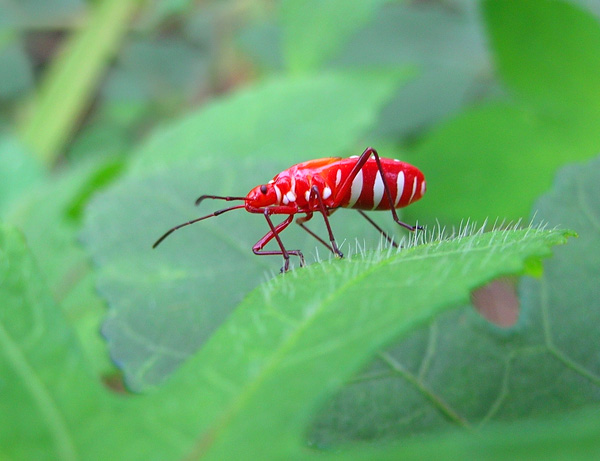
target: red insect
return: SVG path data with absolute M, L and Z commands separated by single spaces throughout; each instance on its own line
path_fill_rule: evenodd
M 344 159 L 336 157 L 317 159 L 297 164 L 278 174 L 270 181 L 251 190 L 246 197 L 203 195 L 196 200 L 196 205 L 206 199 L 216 199 L 228 201 L 243 200 L 244 204 L 229 207 L 173 227 L 154 243 L 153 248 L 159 245 L 168 235 L 180 228 L 235 209 L 245 208 L 249 213 L 263 213 L 270 230 L 251 248 L 256 255 L 282 255 L 284 259 L 283 271 L 288 271 L 290 255 L 297 255 L 300 260 L 300 266 L 304 266 L 304 258 L 301 250 L 287 250 L 281 241 L 280 234 L 292 221 L 296 214 L 301 213 L 305 215 L 295 220 L 299 225 L 339 257 L 344 257 L 336 243 L 329 221 L 329 216 L 340 207 L 357 209 L 392 245 L 397 246 L 389 236 L 361 210 L 390 210 L 395 222 L 411 231 L 421 228 L 400 222 L 395 209 L 407 206 L 421 198 L 427 189 L 423 174 L 416 167 L 398 160 L 381 158 L 373 148 L 367 148 L 361 155 Z M 330 245 L 303 224 L 312 219 L 314 211 L 322 214 L 328 233 Z M 275 214 L 289 215 L 282 223 L 274 225 L 270 217 Z M 280 250 L 267 251 L 262 249 L 274 238 Z

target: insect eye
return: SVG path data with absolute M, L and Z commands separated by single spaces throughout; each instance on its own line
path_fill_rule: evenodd
M 260 187 L 260 191 L 264 194 L 266 194 L 268 190 L 267 186 L 265 185 L 261 185 Z

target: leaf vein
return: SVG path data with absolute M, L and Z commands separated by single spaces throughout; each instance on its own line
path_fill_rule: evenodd
M 54 444 L 59 458 L 63 460 L 75 460 L 79 458 L 77 454 L 75 443 L 69 432 L 68 425 L 57 404 L 47 390 L 46 390 L 42 381 L 37 375 L 35 371 L 28 363 L 25 357 L 19 350 L 19 348 L 4 327 L 0 323 L 0 342 L 4 355 L 24 384 L 48 424 L 49 430 L 54 440 Z

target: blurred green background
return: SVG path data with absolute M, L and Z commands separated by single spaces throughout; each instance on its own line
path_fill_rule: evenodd
M 428 192 L 420 202 L 402 211 L 402 220 L 451 230 L 469 221 L 499 226 L 534 218 L 539 197 L 549 191 L 560 168 L 594 158 L 600 150 L 600 1 L 590 0 L 428 0 L 414 1 L 358 0 L 0 0 L 0 222 L 21 230 L 56 301 L 77 335 L 91 369 L 112 387 L 143 391 L 158 385 L 191 354 L 196 351 L 252 288 L 278 272 L 280 260 L 252 256 L 251 247 L 267 230 L 263 219 L 240 211 L 180 231 L 153 252 L 149 247 L 168 228 L 221 206 L 204 202 L 200 211 L 192 203 L 202 193 L 241 195 L 293 164 L 319 157 L 357 155 L 371 145 L 383 156 L 409 161 L 426 173 Z M 332 227 L 346 255 L 376 248 L 380 237 L 354 213 L 341 211 L 332 216 Z M 329 257 L 296 228 L 283 234 L 287 247 L 303 249 L 309 262 Z M 572 227 L 573 216 L 545 205 L 542 219 L 551 226 Z M 372 217 L 397 238 L 407 235 L 395 227 L 385 212 Z M 473 419 L 484 418 L 491 399 L 473 410 Z M 353 435 L 326 432 L 321 435 L 325 443 Z M 470 317 L 461 327 L 478 332 L 479 322 Z M 457 349 L 470 342 L 454 330 Z M 577 222 L 576 232 L 593 231 L 595 226 Z M 490 343 L 490 357 L 497 352 L 499 333 Z M 591 386 L 585 401 L 596 400 L 596 386 Z M 325 231 L 321 222 L 310 223 L 319 234 Z M 597 276 L 595 265 L 585 277 Z M 476 335 L 471 339 L 476 347 L 482 340 Z
M 223 97 L 272 78 L 299 78 L 331 72 L 407 72 L 411 75 L 384 97 L 373 114 L 377 119 L 356 128 L 340 153 L 325 139 L 311 151 L 289 154 L 294 146 L 282 144 L 264 155 L 266 161 L 275 163 L 280 156 L 286 165 L 321 156 L 354 154 L 373 144 L 384 156 L 401 157 L 419 165 L 426 173 L 430 187 L 427 200 L 406 211 L 411 219 L 451 226 L 465 219 L 518 219 L 527 216 L 535 197 L 548 188 L 558 166 L 570 160 L 588 158 L 598 147 L 593 133 L 597 126 L 597 17 L 600 7 L 596 1 L 544 2 L 524 1 L 520 6 L 499 4 L 483 10 L 478 2 L 469 0 L 425 1 L 306 2 L 282 1 L 160 1 L 6 0 L 0 6 L 0 151 L 2 155 L 0 209 L 6 209 L 26 190 L 46 175 L 90 159 L 109 158 L 121 165 L 128 164 L 136 148 L 165 123 Z M 252 113 L 239 113 L 229 119 L 234 131 L 252 129 Z M 199 158 L 219 150 L 220 137 L 214 136 L 213 143 L 190 146 Z M 309 102 L 316 113 L 325 101 L 316 98 Z M 294 127 L 301 132 L 312 120 L 306 119 Z M 271 177 L 278 168 L 265 169 L 265 177 Z M 365 118 L 374 108 L 365 105 Z M 178 152 L 162 152 L 165 158 Z

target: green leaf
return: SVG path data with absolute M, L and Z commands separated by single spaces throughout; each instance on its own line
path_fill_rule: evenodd
M 92 195 L 115 178 L 122 166 L 113 160 L 83 163 L 55 176 L 33 189 L 13 206 L 5 220 L 21 229 L 27 238 L 28 244 L 37 259 L 54 298 L 60 303 L 64 313 L 75 330 L 98 374 L 112 369 L 107 356 L 105 346 L 99 334 L 100 322 L 106 311 L 104 303 L 96 293 L 89 258 L 78 240 L 78 235 L 81 224 L 83 210 Z
M 330 0 L 326 1 L 314 0 L 284 0 L 281 5 L 280 10 L 284 33 L 283 38 L 283 49 L 288 67 L 292 72 L 306 72 L 317 68 L 338 49 L 351 34 L 369 21 L 386 0 Z M 339 19 L 343 14 L 343 20 Z
M 569 2 L 550 0 L 525 0 L 517 2 L 509 0 L 485 1 L 484 13 L 500 72 L 509 85 L 523 98 L 543 111 L 553 112 L 564 118 L 575 117 L 581 122 L 587 121 L 587 130 L 596 132 L 600 123 L 600 84 L 597 77 L 600 72 L 600 30 L 598 19 Z
M 578 233 L 579 237 L 567 248 L 557 252 L 555 258 L 545 264 L 543 277 L 539 280 L 526 280 L 523 285 L 524 308 L 536 313 L 538 317 L 531 320 L 541 325 L 544 333 L 543 340 L 549 354 L 568 373 L 580 376 L 592 384 L 594 389 L 591 400 L 583 386 L 571 387 L 570 391 L 571 397 L 566 401 L 598 402 L 600 391 L 600 359 L 593 345 L 600 343 L 600 334 L 595 326 L 600 322 L 600 301 L 598 283 L 600 271 L 600 156 L 592 161 L 585 164 L 568 166 L 559 172 L 553 189 L 539 200 L 534 208 L 535 218 L 556 225 L 568 222 Z M 560 380 L 565 385 L 569 384 L 564 377 Z
M 513 329 L 501 330 L 488 324 L 470 307 L 440 317 L 426 329 L 417 332 L 379 356 L 377 361 L 359 375 L 332 401 L 325 407 L 313 430 L 313 440 L 322 445 L 338 444 L 344 441 L 379 439 L 426 432 L 455 425 L 474 427 L 485 426 L 494 421 L 511 421 L 534 417 L 544 417 L 598 403 L 600 392 L 600 358 L 592 349 L 600 340 L 596 326 L 600 319 L 600 305 L 597 280 L 600 273 L 600 158 L 586 164 L 567 167 L 561 172 L 552 191 L 543 197 L 534 208 L 536 219 L 558 226 L 567 224 L 577 230 L 579 237 L 563 248 L 557 249 L 555 257 L 545 263 L 542 279 L 524 278 L 520 286 L 520 320 Z
M 84 421 L 88 421 L 99 403 L 101 387 L 87 368 L 74 336 L 66 327 L 62 314 L 43 283 L 41 274 L 17 231 L 0 228 L 0 297 L 2 304 L 0 312 L 0 412 L 4 416 L 0 425 L 0 451 L 9 459 L 60 459 L 69 460 L 80 459 L 82 455 L 73 430 Z
M 96 8 L 90 20 L 90 24 L 72 37 L 63 52 L 50 68 L 33 107 L 32 114 L 21 128 L 24 141 L 30 146 L 41 161 L 48 164 L 52 164 L 68 139 L 77 123 L 80 116 L 93 96 L 96 85 L 119 45 L 131 18 L 142 0 L 103 0 Z
M 44 176 L 44 170 L 40 164 L 33 158 L 28 150 L 12 136 L 8 135 L 0 135 L 0 215 L 4 215 L 10 208 L 17 199 L 23 194 L 41 181 Z
M 288 165 L 255 160 L 253 165 L 247 166 L 232 159 L 208 157 L 204 161 L 185 164 L 145 176 L 135 175 L 96 197 L 89 208 L 83 238 L 98 265 L 98 287 L 111 308 L 102 332 L 109 342 L 112 357 L 122 368 L 129 386 L 136 391 L 159 383 L 180 363 L 198 348 L 250 290 L 279 271 L 283 260 L 279 257 L 258 257 L 251 252 L 252 245 L 268 231 L 267 223 L 261 215 L 250 215 L 243 210 L 238 210 L 178 231 L 153 251 L 151 246 L 168 228 L 223 207 L 223 202 L 203 203 L 201 209 L 194 207 L 193 200 L 203 193 L 243 195 L 258 183 L 265 182 Z M 341 210 L 330 221 L 344 253 L 353 254 L 356 240 L 373 249 L 379 240 L 379 234 L 354 211 Z M 309 263 L 320 255 L 329 258 L 328 250 L 321 246 L 294 224 L 281 236 L 287 247 L 302 249 Z M 323 237 L 327 234 L 319 216 L 309 223 L 312 229 Z M 390 220 L 382 227 L 396 230 L 397 226 Z M 236 168 L 222 168 L 223 164 L 235 164 Z
M 502 274 L 519 274 L 526 270 L 525 260 L 549 256 L 549 246 L 565 242 L 567 232 L 528 229 L 519 231 L 499 231 L 434 242 L 406 249 L 388 257 L 380 253 L 357 261 L 343 260 L 316 265 L 281 276 L 252 292 L 197 354 L 190 360 L 154 398 L 164 400 L 167 394 L 185 395 L 188 406 L 165 417 L 165 422 L 195 418 L 197 435 L 192 456 L 206 456 L 213 459 L 239 459 L 245 453 L 253 453 L 264 459 L 286 459 L 300 448 L 302 435 L 318 403 L 341 385 L 383 346 L 432 320 L 441 313 L 466 301 L 471 290 Z M 202 394 L 190 396 L 190 388 L 203 390 Z
M 256 258 L 251 251 L 252 246 L 268 230 L 261 216 L 225 215 L 197 226 L 197 235 L 191 229 L 183 230 L 152 253 L 149 246 L 170 227 L 223 206 L 205 203 L 200 212 L 191 205 L 201 193 L 243 196 L 253 187 L 268 180 L 285 168 L 300 161 L 325 155 L 347 154 L 360 136 L 374 124 L 378 110 L 398 83 L 399 74 L 367 75 L 328 74 L 315 77 L 274 80 L 236 94 L 157 132 L 138 152 L 129 180 L 95 201 L 91 208 L 84 238 L 101 269 L 100 288 L 112 308 L 103 332 L 109 339 L 112 357 L 124 368 L 129 386 L 138 390 L 158 382 L 199 346 L 251 288 L 273 275 L 280 267 L 272 258 Z M 347 237 L 353 249 L 355 238 L 370 237 L 372 249 L 378 240 L 378 234 L 353 214 L 341 212 L 335 218 L 336 235 L 341 243 Z M 294 237 L 293 231 L 287 231 L 285 239 L 290 248 L 303 248 L 311 261 L 316 243 Z M 312 228 L 324 236 L 320 219 Z M 165 324 L 178 334 L 164 335 Z M 202 299 L 204 310 L 193 308 Z
M 526 268 L 525 260 L 547 256 L 551 245 L 564 242 L 566 233 L 557 231 L 503 231 L 417 246 L 390 256 L 380 254 L 356 261 L 335 261 L 285 275 L 254 291 L 198 354 L 188 361 L 164 387 L 147 395 L 118 399 L 102 388 L 84 362 L 78 344 L 41 280 L 42 276 L 16 232 L 2 229 L 0 233 L 0 294 L 4 302 L 0 315 L 0 409 L 6 417 L 0 425 L 0 452 L 10 459 L 107 459 L 158 458 L 167 460 L 203 454 L 219 459 L 235 459 L 247 452 L 263 459 L 309 456 L 301 440 L 304 428 L 319 401 L 331 393 L 372 356 L 379 347 L 468 297 L 469 290 L 502 273 L 519 273 Z M 376 286 L 375 299 L 367 287 Z
M 552 460 L 561 461 L 566 459 L 595 461 L 600 453 L 600 425 L 597 418 L 597 408 L 591 408 L 555 418 L 520 422 L 511 424 L 498 424 L 493 427 L 483 429 L 476 434 L 468 431 L 457 431 L 403 440 L 391 443 L 367 444 L 355 444 L 344 450 L 339 450 L 320 457 L 328 461 L 343 460 L 399 460 L 455 460 L 459 459 L 498 460 L 548 461 Z
M 277 78 L 240 91 L 187 116 L 156 132 L 137 152 L 134 171 L 156 170 L 179 161 L 194 161 L 201 163 L 215 157 L 223 157 L 252 163 L 259 159 L 282 160 L 288 166 L 309 159 L 341 154 L 346 155 L 357 150 L 356 143 L 376 121 L 379 111 L 403 78 L 399 72 L 378 74 L 349 74 L 335 73 L 293 78 Z
M 559 172 L 554 187 L 537 202 L 533 209 L 536 219 L 556 225 L 567 223 L 578 231 L 578 237 L 565 246 L 556 249 L 554 257 L 544 263 L 544 273 L 540 279 L 524 278 L 521 284 L 520 295 L 522 317 L 513 331 L 504 333 L 483 327 L 482 322 L 473 320 L 475 314 L 466 312 L 438 325 L 429 335 L 437 335 L 435 359 L 427 373 L 443 384 L 460 388 L 462 378 L 441 375 L 435 362 L 445 359 L 452 362 L 451 367 L 467 375 L 471 385 L 463 383 L 465 403 L 480 400 L 488 394 L 485 390 L 495 379 L 505 390 L 505 394 L 489 395 L 489 408 L 494 410 L 493 420 L 522 420 L 536 415 L 537 421 L 517 422 L 482 428 L 476 438 L 471 432 L 437 437 L 420 437 L 416 443 L 404 439 L 401 444 L 364 447 L 360 459 L 402 459 L 418 452 L 425 459 L 439 459 L 431 447 L 438 447 L 443 459 L 455 459 L 474 456 L 485 459 L 595 459 L 600 451 L 600 428 L 597 417 L 600 383 L 600 360 L 596 346 L 600 340 L 597 325 L 600 320 L 600 300 L 597 281 L 600 268 L 600 157 L 585 164 L 570 165 Z M 408 382 L 406 387 L 396 387 L 397 391 L 388 396 L 388 402 L 398 402 L 399 412 L 389 417 L 399 421 L 410 412 L 410 403 L 401 395 L 412 391 Z M 364 409 L 361 402 L 356 405 L 353 413 L 346 412 L 346 418 L 361 417 L 361 410 L 379 406 L 376 391 L 371 388 L 365 398 L 363 388 Z M 405 341 L 397 350 L 407 368 L 411 368 L 411 342 Z M 440 357 L 441 352 L 448 348 L 447 331 L 452 328 L 458 341 L 465 343 L 461 351 L 454 347 Z M 456 400 L 456 391 L 445 391 L 442 386 L 435 386 L 439 396 L 454 394 Z M 358 388 L 352 393 L 345 390 L 347 401 L 362 394 Z M 419 420 L 408 420 L 406 430 L 413 431 Z M 379 415 L 371 415 L 370 423 L 376 420 L 385 427 Z M 420 391 L 433 387 L 420 382 Z M 471 325 L 467 330 L 458 324 L 466 322 Z M 341 450 L 340 457 L 348 456 L 348 451 Z M 361 383 L 357 380 L 351 386 L 360 387 Z M 386 388 L 389 393 L 393 389 L 388 383 Z M 572 412 L 581 406 L 586 410 Z M 351 452 L 356 456 L 356 446 Z M 354 421 L 355 428 L 361 421 Z

